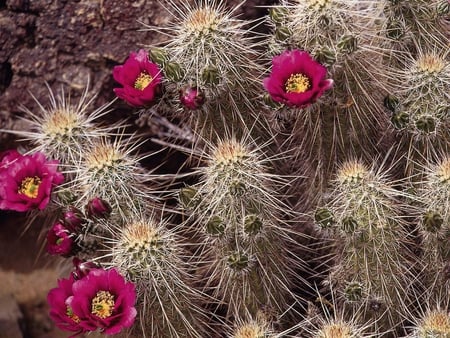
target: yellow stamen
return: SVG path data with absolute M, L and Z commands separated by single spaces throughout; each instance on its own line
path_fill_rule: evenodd
M 39 188 L 41 181 L 40 177 L 34 176 L 36 177 L 27 177 L 22 180 L 20 187 L 18 191 L 19 194 L 23 194 L 30 198 L 35 198 L 38 196 Z
M 73 313 L 73 311 L 71 307 L 67 306 L 66 312 L 67 316 L 71 319 L 76 323 L 79 323 L 80 321 L 79 317 Z
M 115 303 L 114 300 L 114 296 L 110 293 L 107 291 L 100 291 L 96 293 L 96 295 L 92 300 L 91 305 L 92 305 L 91 309 L 91 313 L 103 319 L 111 316 L 113 312 Z
M 287 93 L 302 93 L 306 91 L 310 88 L 310 79 L 306 76 L 304 74 L 298 73 L 296 74 L 292 74 L 286 82 L 285 84 L 285 88 Z
M 135 81 L 134 86 L 134 88 L 142 91 L 143 90 L 153 81 L 153 77 L 147 73 L 145 72 L 141 72 Z

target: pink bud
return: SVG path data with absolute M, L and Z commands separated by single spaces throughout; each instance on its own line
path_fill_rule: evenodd
M 199 108 L 203 105 L 205 101 L 205 97 L 203 92 L 199 89 L 196 87 L 184 86 L 180 91 L 180 101 L 186 108 L 194 110 Z
M 107 218 L 110 214 L 112 210 L 111 206 L 104 200 L 100 198 L 96 197 L 92 199 L 91 199 L 86 206 L 86 210 L 87 214 L 89 217 L 100 218 Z
M 63 214 L 62 221 L 63 223 L 69 231 L 76 233 L 84 222 L 83 216 L 82 212 L 78 209 L 72 206 L 69 206 Z

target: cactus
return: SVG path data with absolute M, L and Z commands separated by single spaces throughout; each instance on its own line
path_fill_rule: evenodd
M 252 149 L 250 141 L 242 141 L 232 138 L 211 146 L 209 154 L 205 154 L 206 166 L 199 169 L 200 179 L 199 183 L 189 188 L 185 188 L 180 195 L 182 203 L 191 214 L 187 224 L 191 230 L 202 235 L 205 248 L 202 252 L 204 261 L 208 261 L 208 266 L 204 267 L 207 288 L 212 288 L 214 296 L 228 304 L 228 315 L 240 315 L 244 310 L 254 315 L 263 305 L 278 311 L 286 308 L 289 295 L 290 278 L 294 277 L 292 268 L 304 265 L 301 260 L 289 263 L 288 246 L 292 244 L 288 228 L 281 220 L 290 211 L 279 202 L 276 193 L 276 186 L 283 182 L 268 173 L 269 160 L 264 158 L 261 148 Z
M 121 137 L 113 141 L 104 136 L 92 144 L 91 148 L 87 150 L 83 153 L 82 162 L 78 165 L 76 173 L 77 179 L 74 181 L 75 193 L 77 200 L 77 205 L 82 205 L 84 201 L 97 197 L 101 198 L 108 202 L 118 217 L 124 221 L 127 217 L 135 215 L 144 203 L 153 203 L 156 199 L 146 183 L 150 182 L 152 178 L 150 172 L 143 168 L 139 163 L 145 156 L 137 156 L 133 154 L 134 150 L 143 142 L 136 139 L 130 138 L 126 140 Z
M 64 163 L 64 168 L 66 172 L 70 172 L 80 160 L 86 148 L 89 147 L 92 141 L 100 136 L 109 134 L 120 125 L 115 124 L 101 128 L 96 122 L 103 116 L 111 112 L 112 101 L 96 109 L 91 108 L 92 103 L 96 99 L 96 95 L 89 94 L 89 80 L 78 103 L 71 102 L 70 96 L 66 96 L 62 87 L 57 97 L 46 83 L 49 93 L 50 106 L 47 107 L 40 103 L 38 99 L 32 94 L 33 98 L 39 106 L 39 112 L 34 112 L 25 107 L 22 108 L 26 115 L 24 119 L 29 130 L 13 131 L 7 131 L 22 137 L 24 141 L 30 142 L 32 148 L 30 152 L 42 151 L 50 157 L 57 158 Z
M 335 239 L 337 247 L 337 256 L 331 272 L 331 279 L 343 296 L 336 300 L 352 305 L 356 309 L 362 306 L 364 310 L 363 317 L 372 319 L 373 323 L 381 327 L 377 330 L 386 330 L 400 324 L 401 317 L 397 310 L 407 305 L 406 289 L 411 277 L 405 267 L 410 266 L 407 239 L 409 235 L 402 218 L 403 200 L 406 194 L 396 189 L 393 183 L 389 182 L 387 175 L 381 169 L 369 168 L 359 160 L 351 160 L 343 163 L 337 172 L 330 195 L 330 200 L 326 207 L 317 211 L 315 217 L 321 226 L 331 227 L 334 231 L 330 234 Z
M 391 119 L 395 128 L 400 129 L 402 139 L 400 143 L 407 150 L 407 171 L 410 175 L 414 170 L 413 165 L 435 160 L 435 154 L 448 151 L 449 135 L 448 130 L 449 118 L 448 114 L 450 95 L 448 89 L 450 85 L 450 64 L 446 56 L 448 52 L 444 47 L 438 45 L 434 48 L 420 47 L 417 56 L 410 54 L 403 61 L 401 68 L 393 69 L 390 73 L 394 74 L 393 91 L 399 104 L 390 105 Z
M 141 325 L 135 328 L 136 334 L 143 337 L 201 337 L 207 329 L 211 330 L 208 316 L 201 306 L 209 300 L 194 287 L 194 280 L 190 274 L 193 269 L 186 258 L 190 255 L 174 231 L 168 229 L 168 224 L 163 220 L 158 221 L 155 215 L 149 216 L 141 215 L 129 220 L 121 229 L 111 228 L 114 232 L 111 241 L 111 249 L 112 265 L 118 267 L 136 286 L 138 298 L 138 306 Z
M 233 125 L 236 130 L 247 130 L 251 121 L 247 115 L 256 116 L 258 112 L 251 100 L 255 99 L 259 93 L 258 75 L 262 66 L 257 62 L 258 55 L 255 51 L 259 43 L 249 34 L 248 27 L 253 23 L 237 19 L 235 13 L 240 8 L 227 9 L 223 2 L 201 0 L 179 4 L 172 0 L 165 0 L 165 6 L 173 20 L 165 27 L 157 27 L 145 25 L 145 29 L 160 32 L 166 38 L 162 46 L 150 47 L 150 54 L 156 62 L 160 62 L 167 81 L 166 89 L 167 93 L 160 109 L 173 111 L 179 111 L 178 117 L 188 121 L 195 130 L 209 137 L 219 135 L 224 126 Z M 202 104 L 192 107 L 183 103 L 183 93 L 186 88 L 194 88 L 202 93 Z M 165 109 L 164 104 L 170 105 Z

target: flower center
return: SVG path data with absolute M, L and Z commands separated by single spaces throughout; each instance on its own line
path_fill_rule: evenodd
M 134 86 L 134 88 L 142 91 L 143 90 L 152 82 L 153 78 L 152 76 L 145 72 L 141 72 L 135 81 Z
M 36 177 L 27 177 L 22 180 L 20 187 L 18 191 L 19 194 L 23 194 L 30 198 L 36 198 L 38 195 L 39 188 L 41 181 L 40 177 L 34 176 Z
M 61 237 L 56 240 L 56 245 L 60 245 L 64 242 L 64 238 Z
M 96 293 L 96 295 L 92 300 L 91 305 L 92 303 L 91 313 L 103 319 L 111 316 L 114 309 L 115 302 L 114 301 L 114 297 L 110 292 L 106 291 L 100 291 Z
M 80 321 L 79 317 L 75 314 L 73 312 L 72 308 L 68 306 L 67 305 L 66 314 L 66 315 L 76 323 L 79 323 Z
M 310 79 L 306 76 L 305 75 L 300 73 L 295 73 L 297 74 L 292 74 L 286 82 L 285 84 L 285 88 L 287 93 L 302 93 L 306 91 L 310 88 Z

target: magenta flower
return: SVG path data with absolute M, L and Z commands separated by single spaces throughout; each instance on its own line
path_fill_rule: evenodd
M 313 103 L 327 90 L 331 88 L 333 84 L 333 80 L 325 78 L 328 70 L 322 65 L 313 59 L 306 51 L 296 50 L 288 50 L 277 56 L 272 59 L 272 70 L 270 76 L 263 80 L 263 85 L 274 101 L 284 103 L 288 105 L 303 108 Z
M 73 311 L 69 304 L 73 296 L 72 287 L 75 281 L 72 276 L 68 279 L 62 279 L 58 280 L 58 287 L 49 291 L 47 298 L 48 303 L 50 307 L 50 316 L 56 326 L 62 330 L 66 331 L 77 332 L 72 337 L 82 333 L 87 332 L 87 330 L 80 326 L 80 319 Z
M 46 249 L 49 254 L 54 255 L 69 256 L 73 251 L 75 244 L 73 240 L 70 236 L 70 233 L 68 229 L 64 227 L 65 226 L 58 222 L 57 221 L 47 233 L 47 242 Z
M 0 209 L 21 211 L 21 212 L 36 208 L 41 210 L 45 208 L 49 202 L 52 189 L 56 185 L 61 184 L 64 180 L 63 174 L 57 171 L 59 162 L 56 160 L 47 161 L 45 155 L 39 152 L 29 155 L 21 155 L 16 152 L 11 152 L 2 158 L 0 165 L 0 196 Z
M 123 86 L 123 88 L 114 88 L 115 94 L 132 106 L 137 107 L 146 106 L 151 104 L 160 92 L 160 86 L 162 78 L 160 69 L 157 64 L 153 63 L 149 60 L 148 53 L 142 49 L 137 52 L 139 53 L 132 52 L 129 57 L 123 65 L 115 66 L 113 70 L 113 76 L 115 80 Z
M 134 322 L 137 312 L 134 306 L 136 298 L 135 287 L 133 283 L 125 281 L 124 277 L 119 274 L 116 269 L 107 270 L 101 269 L 92 269 L 87 275 L 74 283 L 72 287 L 73 295 L 69 304 L 80 320 L 80 326 L 89 331 L 93 331 L 100 327 L 105 334 L 114 334 L 118 333 L 124 328 L 130 327 Z

